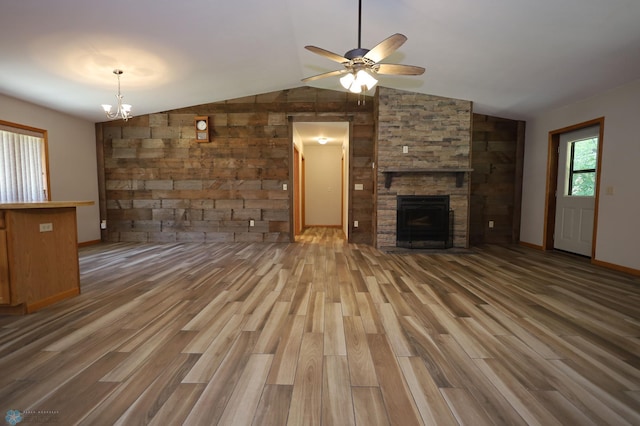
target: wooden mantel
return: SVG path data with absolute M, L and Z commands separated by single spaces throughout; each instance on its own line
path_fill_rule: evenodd
M 424 174 L 447 173 L 454 173 L 456 176 L 456 187 L 461 187 L 464 180 L 464 174 L 474 170 L 471 168 L 428 168 L 426 169 L 386 169 L 381 171 L 385 177 L 385 188 L 390 188 L 393 177 L 396 176 L 410 174 Z
M 77 242 L 77 230 L 76 207 L 94 205 L 93 201 L 60 201 L 56 202 L 22 202 L 0 203 L 0 314 L 23 314 L 35 311 L 56 302 L 80 294 L 80 287 Z

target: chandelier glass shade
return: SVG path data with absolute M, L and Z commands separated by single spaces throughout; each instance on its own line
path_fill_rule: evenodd
M 125 121 L 132 117 L 131 112 L 132 105 L 128 104 L 123 104 L 123 96 L 121 95 L 120 84 L 120 75 L 124 73 L 121 69 L 116 69 L 112 72 L 117 76 L 118 85 L 118 89 L 116 97 L 117 101 L 117 105 L 116 110 L 112 113 L 112 105 L 106 104 L 102 104 L 102 107 L 108 119 L 116 119 L 121 118 Z
M 360 93 L 366 90 L 370 90 L 378 83 L 377 79 L 364 69 L 362 69 L 346 74 L 340 78 L 340 82 L 343 87 L 353 93 Z

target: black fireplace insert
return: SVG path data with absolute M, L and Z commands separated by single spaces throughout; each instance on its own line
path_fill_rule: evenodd
M 396 243 L 397 247 L 414 248 L 448 248 L 452 246 L 453 235 L 453 212 L 449 207 L 449 195 L 443 196 L 397 196 L 397 239 Z

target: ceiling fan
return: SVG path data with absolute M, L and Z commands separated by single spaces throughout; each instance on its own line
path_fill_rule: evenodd
M 379 63 L 398 49 L 408 38 L 402 34 L 396 33 L 381 42 L 370 50 L 361 47 L 361 6 L 362 0 L 359 0 L 358 27 L 358 47 L 347 52 L 342 56 L 315 46 L 305 46 L 306 49 L 343 65 L 344 69 L 328 72 L 302 79 L 302 83 L 333 76 L 343 75 L 340 79 L 341 84 L 347 89 L 354 93 L 360 93 L 374 87 L 377 82 L 374 74 L 387 75 L 422 75 L 426 69 L 421 67 L 408 65 Z

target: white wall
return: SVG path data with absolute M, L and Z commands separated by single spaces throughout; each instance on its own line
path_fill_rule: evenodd
M 305 146 L 306 186 L 306 206 L 305 210 L 306 218 L 306 225 L 311 226 L 319 225 L 328 226 L 341 226 L 342 209 L 342 147 L 338 145 L 310 145 Z
M 48 134 L 49 164 L 51 197 L 52 201 L 94 201 L 94 206 L 77 207 L 78 241 L 83 242 L 100 240 L 99 217 L 99 201 L 95 130 L 94 123 L 64 114 L 30 103 L 0 95 L 0 119 L 10 122 L 47 130 Z
M 543 234 L 548 140 L 548 132 L 600 117 L 605 117 L 602 146 L 600 194 L 599 200 L 595 260 L 633 269 L 640 270 L 640 175 L 638 171 L 640 163 L 640 80 L 579 102 L 545 112 L 527 121 L 526 127 L 522 212 L 521 241 L 542 246 Z M 608 196 L 604 190 L 609 187 L 613 188 L 613 194 Z

